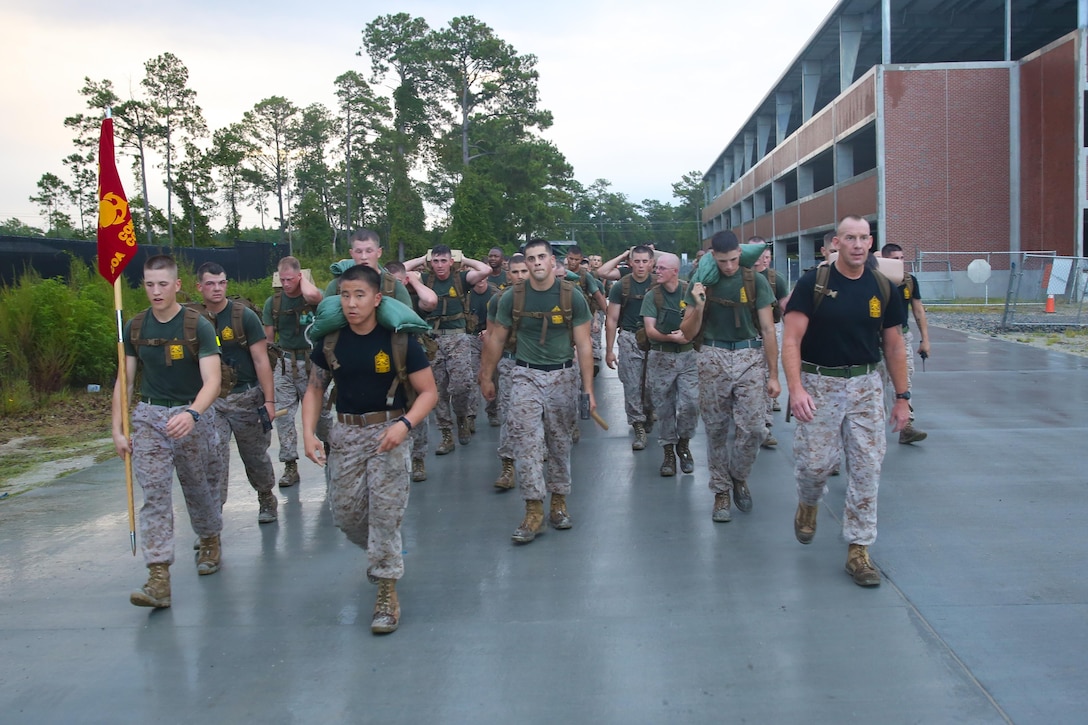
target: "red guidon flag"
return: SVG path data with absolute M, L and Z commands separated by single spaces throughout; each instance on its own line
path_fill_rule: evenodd
M 114 138 L 112 118 L 106 117 L 102 123 L 100 141 L 98 194 L 99 202 L 99 219 L 97 236 L 98 246 L 98 268 L 101 275 L 112 285 L 136 253 L 137 243 L 128 203 L 117 172 L 114 155 Z

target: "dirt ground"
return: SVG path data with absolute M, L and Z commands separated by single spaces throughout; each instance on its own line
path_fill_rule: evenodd
M 107 392 L 91 393 L 75 390 L 63 401 L 26 414 L 0 416 L 0 499 L 12 496 L 68 473 L 80 470 L 115 455 L 110 435 L 111 395 Z

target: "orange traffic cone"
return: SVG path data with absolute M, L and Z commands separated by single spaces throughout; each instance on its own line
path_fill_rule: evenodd
M 1045 310 L 1046 313 L 1055 313 L 1055 302 L 1053 294 L 1049 294 L 1046 301 Z

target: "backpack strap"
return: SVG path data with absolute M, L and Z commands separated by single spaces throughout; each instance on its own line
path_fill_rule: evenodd
M 396 375 L 386 395 L 386 405 L 392 407 L 398 385 L 403 387 L 409 409 L 413 405 L 416 398 L 416 392 L 410 382 L 407 367 L 407 354 L 408 334 L 403 332 L 394 332 L 391 339 L 392 343 L 392 351 L 393 365 Z
M 515 283 L 511 311 L 512 323 L 508 343 L 512 349 L 516 349 L 517 331 L 522 317 L 531 317 L 541 319 L 542 323 L 540 342 L 541 346 L 545 343 L 548 326 L 549 312 L 528 312 L 524 311 L 526 290 L 526 282 L 523 280 Z M 573 324 L 573 305 L 574 283 L 569 280 L 560 280 L 559 305 L 563 322 L 567 326 L 571 344 L 574 345 Z
M 521 318 L 524 311 L 525 299 L 526 295 L 525 288 L 525 280 L 517 281 L 513 286 L 513 293 L 511 315 L 512 319 L 512 323 L 508 340 L 508 347 L 511 352 L 516 351 L 516 341 Z
M 837 296 L 837 291 L 829 291 L 827 287 L 830 275 L 830 264 L 826 262 L 821 262 L 816 268 L 816 278 L 813 293 L 813 313 L 818 309 L 825 296 L 829 294 L 833 297 Z
M 573 323 L 573 296 L 574 286 L 570 281 L 562 280 L 560 284 L 560 307 L 562 316 L 567 327 L 570 341 L 572 347 L 574 346 Z M 543 336 L 544 330 L 542 330 L 542 336 L 541 343 L 543 344 Z
M 741 309 L 747 306 L 753 319 L 757 319 L 755 274 L 751 268 L 741 266 L 742 280 L 741 299 L 739 303 L 728 299 L 713 297 L 707 294 L 707 302 L 733 308 L 734 312 L 734 325 L 739 328 L 741 324 Z M 700 330 L 705 326 L 711 304 L 705 304 L 703 312 L 703 318 Z
M 234 339 L 236 343 L 244 349 L 248 348 L 248 339 L 245 330 L 244 317 L 246 306 L 236 299 L 230 301 L 232 306 L 231 319 L 231 323 L 234 334 Z
M 465 296 L 460 272 L 451 272 L 452 285 L 456 296 L 460 301 L 462 312 L 451 315 L 447 314 L 450 296 L 448 293 L 439 297 L 441 305 L 441 314 L 435 315 L 428 320 L 433 323 L 433 329 L 437 330 L 443 322 L 450 322 L 466 318 L 466 310 L 468 302 Z M 425 285 L 432 288 L 436 278 L 433 273 L 427 272 L 422 278 Z
M 274 290 L 272 306 L 273 327 L 275 333 L 279 333 L 279 326 L 280 312 L 282 300 L 282 289 Z
M 335 353 L 335 348 L 339 338 L 340 330 L 339 328 L 330 332 L 323 337 L 322 350 L 325 358 L 330 370 L 337 370 L 339 367 L 339 363 Z
M 142 329 L 148 310 L 144 310 L 133 317 L 130 329 L 130 343 L 137 348 L 142 345 L 163 348 L 166 367 L 170 367 L 173 363 L 170 353 L 170 345 L 179 342 L 189 349 L 194 359 L 199 357 L 199 340 L 197 334 L 197 329 L 202 313 L 190 305 L 182 305 L 183 317 L 182 340 L 171 340 L 163 338 L 143 338 Z M 138 365 L 141 361 L 137 354 Z
M 824 262 L 816 267 L 816 279 L 813 292 L 813 313 L 817 310 L 824 297 L 837 297 L 837 290 L 831 290 L 827 288 L 830 276 L 830 263 Z M 891 281 L 877 269 L 870 269 L 876 280 L 883 299 L 882 318 L 891 299 Z

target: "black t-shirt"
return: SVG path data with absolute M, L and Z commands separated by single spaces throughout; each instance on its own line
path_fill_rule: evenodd
M 379 326 L 366 335 L 359 335 L 347 327 L 341 328 L 335 348 L 339 368 L 332 373 L 337 387 L 336 408 L 338 413 L 359 414 L 407 407 L 407 401 L 402 386 L 398 388 L 392 405 L 386 405 L 386 395 L 396 376 L 392 355 L 392 332 L 386 328 Z M 430 366 L 420 343 L 410 334 L 407 343 L 406 367 L 410 374 Z M 323 347 L 319 343 L 310 355 L 313 363 L 324 369 L 329 370 Z
M 881 359 L 881 330 L 904 324 L 905 319 L 904 310 L 893 285 L 886 309 L 880 286 L 872 272 L 868 268 L 858 280 L 852 280 L 844 276 L 832 264 L 827 287 L 828 291 L 817 310 L 813 311 L 813 295 L 817 273 L 814 269 L 802 275 L 790 297 L 786 313 L 796 312 L 804 314 L 809 318 L 807 329 L 801 344 L 801 360 L 818 365 L 832 367 L 876 363 Z
M 905 278 L 903 285 L 898 286 L 898 296 L 903 301 L 904 309 L 904 319 L 903 330 L 905 334 L 909 329 L 909 323 L 912 301 L 913 299 L 922 300 L 917 280 L 913 274 L 906 275 L 910 281 L 909 286 Z

